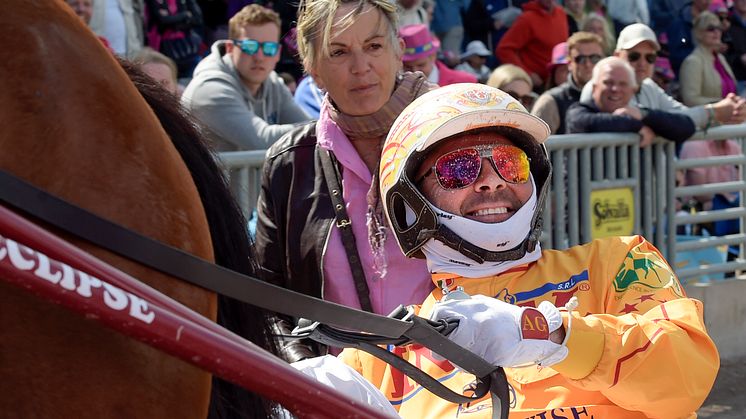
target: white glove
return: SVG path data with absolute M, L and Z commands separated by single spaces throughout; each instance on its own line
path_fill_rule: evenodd
M 475 295 L 468 298 L 446 299 L 436 304 L 431 315 L 432 320 L 449 319 L 459 319 L 459 325 L 447 336 L 452 341 L 480 356 L 494 365 L 504 367 L 516 367 L 534 364 L 549 366 L 560 362 L 567 356 L 568 350 L 566 346 L 555 343 L 549 340 L 549 334 L 562 326 L 562 319 L 559 310 L 551 303 L 544 301 L 536 308 L 515 306 L 496 299 L 480 295 Z
M 399 418 L 398 414 L 383 394 L 371 383 L 364 378 L 356 371 L 332 355 L 326 355 L 296 362 L 291 364 L 292 367 L 324 384 L 336 389 L 354 400 L 378 410 L 384 418 Z

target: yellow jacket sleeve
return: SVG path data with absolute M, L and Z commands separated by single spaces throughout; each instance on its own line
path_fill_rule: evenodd
M 703 307 L 701 302 L 686 297 L 673 271 L 654 246 L 641 238 L 632 248 L 617 272 L 609 272 L 614 279 L 606 290 L 604 314 L 573 313 L 568 341 L 569 357 L 552 368 L 571 381 L 573 385 L 589 391 L 598 391 L 619 406 L 629 410 L 642 412 L 650 417 L 684 417 L 697 409 L 709 393 L 719 368 L 719 357 L 716 347 L 707 334 L 703 319 Z M 570 319 L 566 313 L 564 321 L 567 328 Z

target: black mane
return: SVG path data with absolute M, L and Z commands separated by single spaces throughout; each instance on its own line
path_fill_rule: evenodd
M 229 269 L 252 276 L 255 270 L 251 241 L 248 235 L 246 222 L 206 141 L 196 123 L 181 106 L 177 98 L 162 88 L 152 79 L 137 68 L 134 64 L 121 60 L 121 64 L 136 87 L 154 112 L 188 168 L 197 188 L 205 210 L 212 240 L 216 264 Z M 260 347 L 272 353 L 277 354 L 268 326 L 268 315 L 265 311 L 225 296 L 218 295 L 218 324 L 249 340 Z M 213 382 L 209 418 L 238 418 L 269 417 L 273 406 L 271 402 L 213 375 Z

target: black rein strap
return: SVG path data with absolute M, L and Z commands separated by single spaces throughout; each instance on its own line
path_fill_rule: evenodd
M 285 289 L 219 266 L 130 230 L 56 197 L 0 169 L 0 201 L 8 206 L 52 225 L 66 232 L 138 263 L 205 289 L 272 311 L 300 318 L 308 318 L 325 325 L 333 325 L 349 331 L 360 331 L 357 337 L 370 343 L 396 340 L 403 343 L 416 342 L 434 351 L 478 378 L 483 391 L 485 386 L 492 392 L 493 416 L 507 418 L 509 401 L 507 383 L 502 368 L 497 368 L 471 352 L 455 344 L 433 327 L 432 322 L 418 317 L 401 319 L 368 313 Z M 443 385 L 420 371 L 409 376 L 436 395 L 449 395 L 442 389 Z M 465 400 L 475 401 L 484 396 L 483 392 L 472 397 L 459 396 L 458 401 L 449 396 L 445 398 L 457 404 Z M 348 345 L 367 350 L 372 344 Z M 396 362 L 402 368 L 410 370 L 400 363 Z M 376 356 L 375 349 L 370 352 Z

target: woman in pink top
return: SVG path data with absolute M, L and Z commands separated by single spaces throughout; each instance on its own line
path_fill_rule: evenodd
M 401 73 L 403 42 L 398 38 L 396 3 L 385 0 L 306 0 L 300 10 L 297 27 L 298 49 L 306 71 L 325 93 L 318 122 L 299 127 L 282 138 L 268 150 L 257 209 L 258 217 L 256 241 L 258 263 L 263 280 L 303 293 L 381 314 L 388 314 L 400 305 L 421 303 L 433 288 L 424 260 L 405 258 L 385 223 L 376 178 L 383 142 L 396 117 L 415 98 L 433 88 L 421 73 Z M 299 350 L 298 345 L 285 351 L 287 359 L 293 361 L 319 353 L 323 349 Z
M 723 29 L 719 16 L 704 10 L 693 22 L 693 34 L 698 46 L 683 62 L 680 72 L 681 93 L 684 104 L 691 106 L 705 105 L 717 102 L 726 97 L 735 95 L 736 91 L 735 77 L 731 68 L 723 55 L 719 53 Z M 706 140 L 704 141 L 692 141 L 685 143 L 681 151 L 681 159 L 741 154 L 741 148 L 735 141 L 729 140 L 720 141 Z M 740 178 L 736 167 L 732 165 L 688 169 L 685 174 L 685 184 L 696 185 L 720 182 L 736 181 Z M 705 210 L 727 208 L 739 205 L 736 193 L 695 196 Z M 714 234 L 719 235 L 732 233 L 738 230 L 738 222 L 716 221 Z M 714 114 L 713 108 L 708 107 L 709 111 Z
M 718 52 L 722 43 L 721 39 L 723 30 L 720 20 L 714 13 L 704 11 L 694 20 L 693 33 L 697 46 L 694 50 L 683 62 L 680 71 L 680 89 L 683 103 L 689 107 L 718 102 L 724 97 L 736 94 L 736 84 L 734 74 L 725 57 Z

